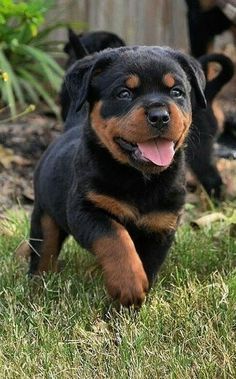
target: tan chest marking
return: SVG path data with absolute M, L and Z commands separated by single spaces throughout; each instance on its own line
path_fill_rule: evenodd
M 130 221 L 137 225 L 138 228 L 148 230 L 152 232 L 162 232 L 166 230 L 175 230 L 178 224 L 179 214 L 171 212 L 152 212 L 142 215 L 140 213 L 137 208 L 134 207 L 125 202 L 116 199 L 109 196 L 96 193 L 92 191 L 88 193 L 87 198 L 96 206 L 108 212 L 116 217 L 122 221 Z
M 87 196 L 88 199 L 95 205 L 99 208 L 101 208 L 123 221 L 135 221 L 135 220 L 138 216 L 138 210 L 134 207 L 123 201 L 118 200 L 109 196 L 100 194 L 93 192 L 89 192 Z
M 151 212 L 149 213 L 144 215 L 140 217 L 137 221 L 137 226 L 144 229 L 148 230 L 152 232 L 161 232 L 169 230 L 174 230 L 177 228 L 178 220 L 179 216 L 177 214 L 170 212 Z

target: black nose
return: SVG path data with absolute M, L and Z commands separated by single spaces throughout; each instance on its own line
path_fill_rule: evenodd
M 152 108 L 148 110 L 147 115 L 148 122 L 152 125 L 150 126 L 159 127 L 166 126 L 169 122 L 170 121 L 170 117 L 169 113 L 167 109 L 163 107 L 158 107 L 156 108 Z

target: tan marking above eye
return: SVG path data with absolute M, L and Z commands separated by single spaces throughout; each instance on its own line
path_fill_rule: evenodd
M 43 233 L 43 238 L 42 245 L 40 253 L 40 259 L 37 271 L 37 274 L 41 274 L 48 271 L 57 272 L 57 260 L 61 246 L 60 241 L 60 230 L 58 226 L 54 220 L 48 215 L 44 214 L 41 219 L 41 225 Z
M 163 82 L 167 87 L 172 88 L 175 84 L 175 80 L 174 76 L 170 73 L 166 74 L 165 74 L 163 78 Z
M 126 81 L 125 83 L 128 88 L 132 89 L 137 88 L 140 84 L 140 78 L 136 75 L 131 75 Z
M 118 299 L 122 305 L 128 306 L 133 304 L 137 305 L 141 304 L 149 287 L 149 283 L 141 260 L 136 250 L 132 239 L 127 230 L 121 225 L 115 221 L 112 221 L 112 233 L 104 236 L 96 240 L 93 244 L 91 250 L 97 257 L 102 268 L 108 292 L 113 299 Z

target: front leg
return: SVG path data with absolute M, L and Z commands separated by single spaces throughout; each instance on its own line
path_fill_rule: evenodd
M 130 224 L 130 234 L 135 244 L 136 249 L 140 257 L 149 281 L 150 286 L 154 282 L 156 275 L 166 256 L 168 251 L 170 248 L 174 238 L 175 232 L 179 223 L 182 212 L 182 208 L 174 211 L 154 211 L 143 215 L 138 221 L 137 225 L 132 227 Z
M 155 280 L 158 272 L 161 266 L 164 261 L 173 241 L 175 232 L 171 231 L 163 233 L 149 233 L 139 230 L 134 239 L 136 248 L 139 255 L 141 259 L 147 276 L 149 281 L 149 285 L 151 286 Z
M 118 299 L 121 304 L 125 306 L 135 305 L 139 306 L 143 301 L 149 286 L 147 277 L 140 258 L 136 250 L 133 242 L 127 230 L 122 225 L 108 217 L 104 212 L 94 209 L 89 213 L 87 207 L 86 211 L 82 209 L 77 217 L 77 223 L 74 219 L 70 226 L 72 233 L 79 243 L 96 255 L 103 271 L 107 290 L 110 296 L 114 299 Z

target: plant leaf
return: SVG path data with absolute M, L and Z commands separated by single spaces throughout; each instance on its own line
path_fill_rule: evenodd
M 21 85 L 26 91 L 29 94 L 31 102 L 37 103 L 39 101 L 39 97 L 37 93 L 34 89 L 32 85 L 31 85 L 29 81 L 21 77 L 19 79 Z
M 57 63 L 54 59 L 50 57 L 48 53 L 44 53 L 44 52 L 34 47 L 25 45 L 21 45 L 21 51 L 24 52 L 28 52 L 29 55 L 34 58 L 37 63 L 37 61 L 46 64 L 52 68 L 59 76 L 63 77 L 64 73 L 64 71 Z
M 19 79 L 16 74 L 11 64 L 5 55 L 3 51 L 0 50 L 1 62 L 2 62 L 3 70 L 7 72 L 9 77 L 9 81 L 11 82 L 13 90 L 15 94 L 15 96 L 22 107 L 26 106 L 25 105 L 25 98 L 23 92 L 19 83 Z
M 5 81 L 1 81 L 1 85 L 0 86 L 3 100 L 9 105 L 11 113 L 14 117 L 16 114 L 16 106 L 15 99 L 13 91 L 12 82 L 9 80 Z M 0 49 L 0 68 L 2 71 L 6 71 L 4 55 L 2 51 Z
M 28 80 L 38 93 L 44 100 L 49 106 L 56 115 L 59 116 L 59 108 L 51 97 L 45 90 L 39 81 L 30 73 L 22 68 L 20 68 L 19 71 L 23 77 L 27 80 Z

